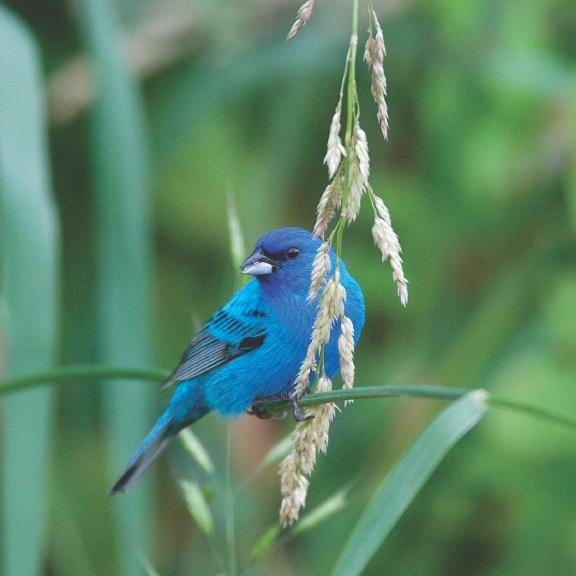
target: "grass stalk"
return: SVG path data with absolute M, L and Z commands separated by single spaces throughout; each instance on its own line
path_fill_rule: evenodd
M 104 379 L 123 380 L 121 379 L 161 382 L 169 377 L 170 371 L 151 368 L 128 368 L 124 367 L 80 365 L 65 367 L 0 381 L 0 397 L 11 394 L 23 389 L 39 386 L 72 383 L 80 384 L 84 382 L 99 381 Z M 326 392 L 307 394 L 300 399 L 299 405 L 308 406 L 331 402 L 343 402 L 351 400 L 374 399 L 396 397 L 408 397 L 443 400 L 456 400 L 475 390 L 474 389 L 427 385 L 375 385 L 344 390 L 338 389 Z M 487 402 L 490 406 L 540 418 L 576 431 L 576 419 L 541 406 L 515 399 L 488 393 Z M 281 400 L 259 402 L 259 408 L 265 408 L 271 411 L 280 411 L 287 406 L 287 401 Z
M 33 39 L 22 23 L 5 8 L 0 6 L 0 269 L 1 290 L 6 308 L 6 323 L 0 327 L 5 334 L 5 353 L 8 377 L 17 378 L 31 370 L 46 371 L 54 364 L 58 347 L 59 243 L 58 219 L 52 202 L 43 106 L 42 80 L 38 56 Z M 1 538 L 2 572 L 5 576 L 31 576 L 42 573 L 45 540 L 53 408 L 53 390 L 47 389 L 20 390 L 3 401 L 3 441 L 1 454 L 2 486 L 1 498 L 2 514 Z
M 233 478 L 233 443 L 232 426 L 228 424 L 227 431 L 226 456 L 225 483 L 225 494 L 226 526 L 227 558 L 228 576 L 236 576 L 237 572 L 237 561 L 235 531 L 235 510 Z
M 143 114 L 137 88 L 122 57 L 115 6 L 110 0 L 81 0 L 79 4 L 84 36 L 93 65 L 97 93 L 91 126 L 94 193 L 96 216 L 98 279 L 99 335 L 100 358 L 107 363 L 130 363 L 140 367 L 150 358 L 151 262 L 151 233 L 149 197 L 149 175 Z M 109 385 L 104 391 L 105 422 L 110 459 L 110 475 L 119 473 L 153 421 L 155 404 L 153 391 L 142 387 L 135 379 L 122 386 Z M 151 534 L 151 483 L 146 481 L 127 497 L 114 500 L 113 505 L 122 543 L 118 550 L 123 574 L 141 575 L 140 557 L 147 557 Z

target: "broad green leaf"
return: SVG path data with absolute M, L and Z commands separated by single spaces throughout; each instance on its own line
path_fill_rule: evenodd
M 202 491 L 198 484 L 189 480 L 180 480 L 180 486 L 188 509 L 191 515 L 200 529 L 205 535 L 210 536 L 213 532 L 213 521 L 212 514 Z
M 345 546 L 341 555 L 332 573 L 333 576 L 352 576 L 361 574 L 366 566 L 412 501 L 449 451 L 461 438 L 481 420 L 487 410 L 487 393 L 482 390 L 477 390 L 460 399 L 443 411 L 429 424 L 378 490 L 360 518 Z
M 53 366 L 58 346 L 58 319 L 59 237 L 57 216 L 52 202 L 43 106 L 42 79 L 34 40 L 21 22 L 4 7 L 0 7 L 0 276 L 4 315 L 0 336 L 7 363 L 7 377 L 17 377 L 35 371 L 47 371 Z M 6 576 L 33 576 L 41 573 L 43 564 L 46 522 L 47 481 L 49 476 L 53 391 L 46 388 L 21 392 L 6 399 L 2 406 L 1 495 L 2 525 L 0 529 L 2 574 Z
M 99 345 L 102 361 L 122 366 L 142 366 L 149 363 L 151 356 L 150 333 L 152 273 L 151 264 L 150 181 L 143 113 L 137 88 L 124 61 L 119 39 L 120 29 L 116 16 L 117 4 L 109 0 L 81 0 L 78 4 L 83 36 L 92 66 L 96 97 L 90 120 L 92 175 L 96 230 L 97 282 Z M 130 382 L 112 382 L 105 392 L 104 403 L 112 473 L 119 474 L 153 422 L 158 392 L 135 380 Z M 144 482 L 125 498 L 114 499 L 113 505 L 123 545 L 119 547 L 122 573 L 128 575 L 139 576 L 142 570 L 139 559 L 147 551 L 151 538 L 151 484 Z
M 178 435 L 182 444 L 189 455 L 203 470 L 209 474 L 214 473 L 214 466 L 210 457 L 207 451 L 198 438 L 189 428 L 185 428 Z

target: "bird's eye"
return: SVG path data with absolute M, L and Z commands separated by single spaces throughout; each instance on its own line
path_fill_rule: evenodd
M 300 250 L 296 248 L 289 248 L 286 253 L 287 258 L 290 259 L 294 259 L 298 257 L 300 253 Z

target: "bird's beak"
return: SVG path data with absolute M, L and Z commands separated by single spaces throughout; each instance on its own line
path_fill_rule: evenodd
M 273 273 L 279 265 L 279 263 L 265 255 L 260 249 L 256 249 L 244 262 L 240 267 L 240 271 L 245 274 L 256 276 L 265 275 Z

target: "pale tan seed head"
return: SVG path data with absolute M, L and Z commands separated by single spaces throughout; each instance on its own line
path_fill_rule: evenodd
M 401 247 L 398 237 L 393 229 L 389 212 L 382 199 L 373 193 L 372 196 L 375 207 L 375 219 L 372 229 L 372 233 L 374 241 L 381 253 L 383 263 L 389 258 L 392 271 L 393 279 L 396 285 L 398 295 L 402 304 L 406 307 L 408 300 L 408 281 L 404 275 L 403 266 L 403 262 L 401 256 Z
M 306 499 L 309 482 L 299 468 L 296 453 L 290 452 L 280 464 L 279 471 L 281 478 L 280 484 L 282 499 L 280 511 L 280 520 L 283 527 L 287 527 L 293 524 L 297 520 L 300 509 L 305 506 Z
M 341 125 L 341 115 L 342 93 L 341 94 L 335 112 L 332 118 L 327 145 L 327 152 L 324 161 L 328 168 L 329 178 L 332 179 L 340 165 L 342 157 L 346 155 L 346 152 L 340 137 Z
M 314 419 L 310 420 L 311 439 L 315 446 L 317 451 L 326 452 L 329 440 L 329 431 L 330 425 L 335 415 L 336 408 L 334 403 L 325 403 L 314 407 Z M 328 392 L 332 390 L 332 382 L 325 374 L 319 380 L 317 388 L 317 392 Z M 312 470 L 314 463 L 312 463 L 309 474 Z
M 301 5 L 298 11 L 297 17 L 295 21 L 289 31 L 287 35 L 287 39 L 289 40 L 295 37 L 303 26 L 309 21 L 313 13 L 315 2 L 315 0 L 308 0 Z
M 317 217 L 313 232 L 315 236 L 323 239 L 327 230 L 328 226 L 334 217 L 336 210 L 341 206 L 342 192 L 342 176 L 338 174 L 327 186 L 322 195 L 317 208 Z
M 297 423 L 292 436 L 292 447 L 290 453 L 285 457 L 280 466 L 282 501 L 280 511 L 281 524 L 285 527 L 291 525 L 298 517 L 300 509 L 304 507 L 309 483 L 306 476 L 311 474 L 315 465 L 318 452 L 326 452 L 329 438 L 329 427 L 335 413 L 335 404 L 327 403 L 305 409 L 305 415 L 314 417 Z M 317 391 L 326 392 L 332 390 L 332 384 L 329 378 L 324 375 L 318 381 Z
M 362 196 L 367 187 L 370 170 L 370 163 L 367 139 L 365 132 L 360 126 L 358 120 L 356 120 L 354 126 L 352 138 L 352 158 L 350 159 L 349 180 L 349 192 L 347 201 L 342 213 L 346 220 L 349 224 L 355 221 L 359 213 L 360 209 Z
M 325 282 L 331 267 L 330 250 L 330 245 L 324 241 L 320 246 L 316 254 L 312 264 L 311 283 L 307 300 L 312 301 L 318 296 L 319 291 Z
M 343 381 L 343 388 L 348 389 L 352 389 L 354 382 L 355 371 L 354 360 L 354 328 L 350 318 L 344 316 L 341 321 L 341 332 L 338 341 L 338 347 L 340 363 L 340 370 Z
M 386 53 L 383 35 L 381 27 L 375 12 L 373 10 L 372 17 L 376 32 L 375 36 L 368 39 L 365 47 L 364 58 L 370 69 L 372 78 L 371 92 L 377 105 L 377 116 L 384 139 L 388 140 L 389 120 L 388 107 L 386 102 L 387 88 L 387 82 L 384 70 L 384 58 Z
M 293 395 L 296 399 L 304 394 L 308 390 L 310 373 L 316 368 L 316 358 L 322 348 L 328 342 L 334 322 L 344 314 L 344 303 L 346 299 L 346 291 L 340 280 L 340 272 L 337 266 L 334 274 L 325 285 L 320 298 L 317 315 L 314 321 L 311 338 L 306 355 L 295 381 Z

